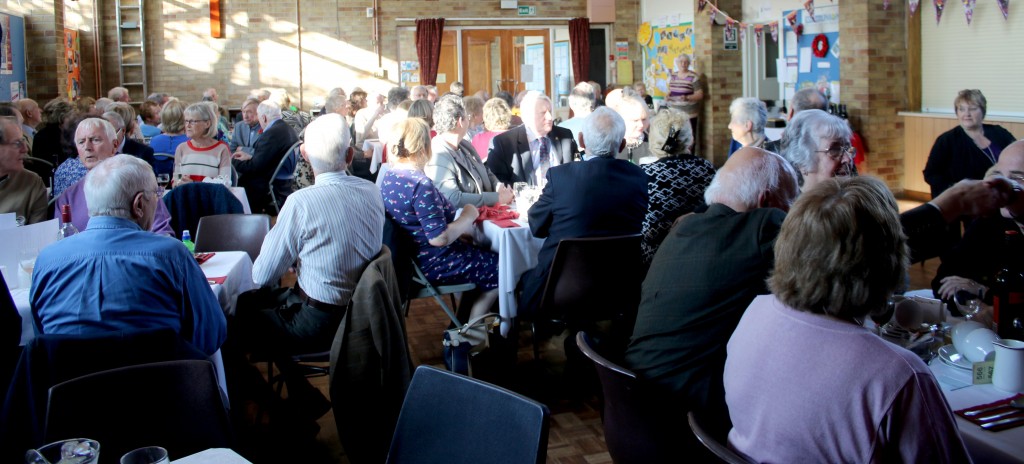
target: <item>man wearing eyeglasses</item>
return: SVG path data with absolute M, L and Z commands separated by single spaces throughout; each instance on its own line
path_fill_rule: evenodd
M 92 218 L 87 228 L 42 250 L 35 264 L 30 295 L 36 327 L 44 334 L 82 335 L 154 327 L 170 327 L 204 353 L 211 355 L 218 350 L 226 338 L 226 318 L 200 267 L 187 249 L 174 239 L 149 233 L 162 201 L 152 168 L 143 161 L 128 155 L 118 155 L 95 164 L 82 182 Z
M 16 217 L 23 219 L 22 223 L 29 224 L 44 221 L 46 217 L 47 205 L 47 194 L 45 186 L 39 176 L 32 172 L 24 169 L 24 160 L 27 156 L 28 146 L 23 137 L 22 131 L 16 121 L 6 118 L 0 118 L 0 213 L 15 213 Z
M 82 121 L 78 126 L 76 130 L 74 141 L 78 151 L 78 158 L 89 172 L 103 161 L 116 154 L 116 133 L 114 127 L 108 121 L 98 118 L 89 118 Z M 71 205 L 72 222 L 80 232 L 86 229 L 89 223 L 92 209 L 88 205 L 88 198 L 85 191 L 85 181 L 81 180 L 65 190 L 57 199 L 55 203 L 55 210 L 60 212 L 64 204 Z M 170 216 L 164 202 L 160 201 L 156 204 L 155 217 L 150 226 L 149 230 L 160 235 L 175 236 L 174 232 L 170 225 Z

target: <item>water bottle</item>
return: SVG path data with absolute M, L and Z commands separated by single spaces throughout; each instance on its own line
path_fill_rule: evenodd
M 184 230 L 182 234 L 182 242 L 190 253 L 194 253 L 195 246 L 191 239 L 189 230 Z
M 58 233 L 58 240 L 66 238 L 79 232 L 75 225 L 72 222 L 70 205 L 64 204 L 61 208 L 61 224 Z

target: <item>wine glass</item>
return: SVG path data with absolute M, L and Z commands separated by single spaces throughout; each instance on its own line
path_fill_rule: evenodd
M 964 290 L 960 290 L 955 293 L 954 298 L 954 302 L 959 310 L 965 317 L 968 320 L 972 319 L 981 309 L 981 302 L 978 294 Z
M 162 174 L 157 174 L 156 179 L 158 184 L 161 189 L 166 190 L 167 186 L 170 181 L 170 174 L 166 173 L 160 173 Z

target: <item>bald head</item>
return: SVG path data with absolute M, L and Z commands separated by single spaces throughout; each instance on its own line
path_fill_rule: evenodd
M 733 154 L 716 174 L 712 182 L 705 192 L 705 200 L 708 205 L 718 203 L 729 207 L 738 212 L 747 211 L 763 207 L 774 207 L 787 211 L 798 194 L 797 178 L 794 170 L 781 156 L 758 148 L 744 147 Z
M 792 99 L 790 117 L 801 111 L 812 109 L 826 110 L 829 102 L 821 92 L 814 88 L 805 88 L 795 93 Z
M 994 175 L 1000 175 L 1009 179 L 1024 187 L 1024 141 L 1017 141 L 1006 147 L 1001 153 L 997 162 L 988 172 L 986 177 Z M 1019 201 L 1006 207 L 1001 210 L 1003 216 L 1008 218 L 1019 217 L 1024 217 L 1024 206 Z

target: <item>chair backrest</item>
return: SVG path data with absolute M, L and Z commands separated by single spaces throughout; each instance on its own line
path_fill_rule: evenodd
M 180 239 L 183 230 L 188 230 L 194 234 L 197 232 L 199 222 L 202 217 L 221 214 L 243 214 L 243 208 L 240 202 L 231 192 L 228 188 L 220 184 L 199 182 L 188 182 L 180 185 L 171 190 L 163 199 L 171 218 L 171 225 Z
M 697 439 L 710 451 L 723 462 L 730 464 L 749 464 L 751 462 L 729 448 L 724 444 L 713 436 L 702 424 L 701 415 L 691 410 L 687 415 L 690 428 Z
M 115 458 L 139 447 L 157 445 L 166 448 L 171 456 L 185 456 L 210 448 L 232 446 L 232 432 L 227 412 L 218 388 L 213 363 L 203 360 L 180 360 L 138 365 L 97 372 L 57 384 L 50 388 L 46 422 L 46 442 L 77 437 L 89 437 L 100 442 L 104 454 Z
M 175 157 L 173 153 L 154 153 L 154 157 L 155 161 L 154 166 L 154 174 L 171 174 L 173 173 Z
M 689 433 L 681 423 L 682 413 L 668 403 L 666 395 L 639 381 L 633 372 L 610 361 L 596 351 L 590 338 L 584 331 L 576 334 L 576 343 L 582 353 L 594 363 L 601 384 L 604 402 L 602 414 L 605 442 L 614 463 L 628 463 L 674 462 L 687 453 L 680 453 Z
M 293 191 L 293 181 L 299 155 L 299 147 L 302 143 L 301 138 L 289 148 L 278 164 L 269 180 L 268 187 L 274 207 L 279 212 L 287 198 Z
M 264 240 L 270 228 L 270 220 L 268 215 L 262 214 L 221 214 L 201 217 L 198 223 L 195 240 L 195 252 L 232 251 L 246 251 L 254 263 L 259 255 Z
M 537 314 L 553 315 L 555 319 L 594 321 L 614 319 L 623 311 L 634 314 L 639 302 L 642 279 L 641 234 L 622 236 L 564 239 L 559 242 L 550 270 Z
M 422 364 L 416 370 L 402 407 L 387 459 L 388 463 L 458 464 L 521 463 L 544 463 L 546 458 L 550 412 L 546 406 L 528 398 L 491 384 Z

